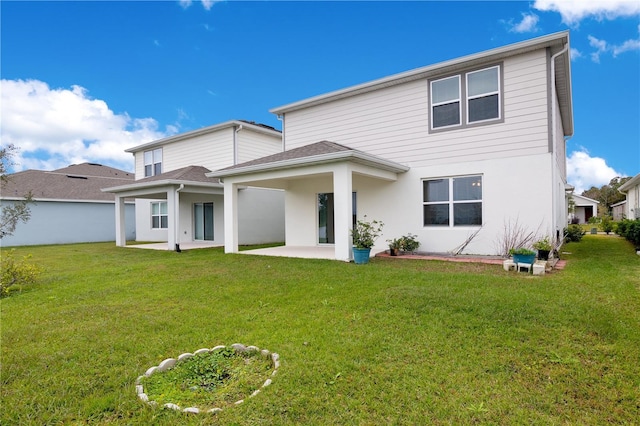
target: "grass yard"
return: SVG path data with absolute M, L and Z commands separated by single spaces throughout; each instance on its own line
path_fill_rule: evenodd
M 45 271 L 37 284 L 1 301 L 1 357 L 0 425 L 91 424 L 151 425 L 200 424 L 276 425 L 379 424 L 637 424 L 640 418 L 640 260 L 629 243 L 615 236 L 586 235 L 581 242 L 565 245 L 567 269 L 541 277 L 504 272 L 500 266 L 399 259 L 375 259 L 367 266 L 333 261 L 226 255 L 218 248 L 178 253 L 115 247 L 113 243 L 19 248 L 16 255 L 29 254 Z M 147 406 L 136 398 L 135 378 L 164 359 L 201 348 L 240 342 L 280 353 L 282 365 L 270 386 L 243 404 L 214 415 L 194 415 Z

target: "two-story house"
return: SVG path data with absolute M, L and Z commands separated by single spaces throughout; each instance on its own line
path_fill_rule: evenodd
M 179 249 L 181 243 L 201 242 L 210 245 L 222 245 L 225 239 L 223 221 L 224 202 L 223 185 L 220 180 L 206 177 L 207 172 L 283 151 L 281 132 L 269 126 L 241 120 L 234 120 L 158 140 L 128 149 L 135 159 L 135 181 L 129 184 L 106 188 L 102 190 L 115 194 L 116 206 L 116 245 L 122 246 L 126 245 L 124 205 L 125 198 L 135 198 L 135 219 L 136 241 L 153 242 L 166 242 L 169 250 Z M 243 230 L 238 237 L 241 244 L 253 244 L 284 241 L 284 194 L 279 190 L 243 186 L 240 190 L 234 208 L 240 209 L 234 217 Z
M 246 186 L 285 190 L 286 248 L 327 248 L 331 258 L 347 261 L 351 259 L 351 230 L 355 217 L 384 221 L 384 234 L 374 247 L 382 251 L 386 246 L 385 240 L 409 233 L 417 235 L 423 251 L 432 252 L 458 251 L 464 245 L 463 254 L 497 254 L 499 242 L 514 224 L 523 230 L 559 237 L 567 222 L 566 139 L 573 134 L 569 39 L 569 32 L 562 32 L 443 62 L 288 104 L 271 110 L 282 119 L 284 152 L 214 171 L 206 175 L 224 180 L 225 252 L 238 252 L 241 189 Z

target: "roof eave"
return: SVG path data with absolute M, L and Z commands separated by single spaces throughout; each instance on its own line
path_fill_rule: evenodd
M 410 167 L 367 154 L 363 152 L 353 151 L 341 151 L 336 152 L 312 156 L 255 165 L 224 170 L 220 170 L 204 174 L 208 177 L 215 177 L 220 178 L 244 175 L 260 172 L 281 170 L 342 161 L 352 161 L 385 170 L 397 173 L 402 173 L 408 171 Z
M 178 186 L 182 184 L 194 187 L 219 188 L 223 188 L 222 184 L 215 182 L 210 183 L 175 179 L 168 179 L 164 180 L 154 181 L 142 183 L 125 185 L 101 189 L 102 192 L 115 193 L 125 192 L 138 189 L 146 189 L 164 186 Z
M 125 149 L 125 152 L 132 153 L 169 143 L 177 142 L 186 139 L 202 135 L 223 129 L 243 126 L 243 128 L 249 128 L 253 131 L 273 136 L 281 137 L 281 132 L 277 130 L 271 130 L 267 128 L 238 120 L 231 120 L 225 122 L 183 133 L 145 143 L 131 148 Z
M 640 174 L 638 174 L 623 184 L 618 188 L 618 191 L 625 194 L 627 190 L 638 184 L 640 184 Z
M 445 71 L 450 68 L 460 67 L 461 65 L 470 66 L 477 62 L 486 62 L 541 48 L 557 45 L 563 46 L 569 42 L 569 31 L 560 32 L 517 43 L 504 46 L 478 53 L 403 72 L 379 79 L 298 101 L 268 110 L 272 113 L 279 115 L 288 112 L 312 106 L 358 94 L 372 91 L 384 87 L 392 86 L 406 82 L 430 77 Z

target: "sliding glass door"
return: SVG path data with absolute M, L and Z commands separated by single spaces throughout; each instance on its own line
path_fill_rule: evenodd
M 335 244 L 334 214 L 334 193 L 319 193 L 317 198 L 318 216 L 318 243 L 323 244 Z M 352 192 L 352 197 L 353 213 L 352 226 L 355 226 L 357 215 L 356 193 Z
M 214 237 L 213 203 L 196 203 L 194 206 L 194 240 L 214 241 Z

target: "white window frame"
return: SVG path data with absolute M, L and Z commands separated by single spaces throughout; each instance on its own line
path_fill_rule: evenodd
M 453 75 L 455 76 L 450 76 L 431 81 L 430 84 L 430 95 L 431 103 L 430 107 L 431 123 L 431 128 L 436 130 L 458 127 L 463 123 L 462 98 L 462 79 L 460 75 Z M 458 101 L 458 111 L 459 121 L 457 124 L 453 124 L 444 126 L 434 127 L 434 108 L 438 106 L 450 104 Z M 433 88 L 434 84 L 453 78 L 457 78 L 458 82 L 458 98 L 436 103 L 433 100 L 433 95 L 434 91 Z
M 143 152 L 144 173 L 144 177 L 149 177 L 161 174 L 162 172 L 162 164 L 163 158 L 162 148 L 158 148 L 156 149 Z M 147 168 L 148 167 L 150 168 L 148 173 Z
M 501 119 L 502 115 L 501 94 L 502 90 L 501 83 L 501 71 L 500 66 L 496 65 L 496 66 L 489 67 L 465 73 L 465 93 L 467 94 L 465 103 L 466 107 L 466 124 L 472 124 L 490 122 Z M 498 115 L 499 116 L 482 120 L 470 121 L 470 113 L 469 115 L 470 108 L 469 104 L 471 100 L 490 96 L 497 95 L 498 107 Z M 469 76 L 481 72 L 490 70 L 495 68 L 497 71 L 497 90 L 495 91 L 487 92 L 472 96 L 468 95 L 469 91 Z
M 168 229 L 168 203 L 165 201 L 159 201 L 150 203 L 151 221 L 151 229 L 158 230 L 164 229 Z M 154 227 L 154 217 L 158 217 L 158 227 Z M 158 207 L 158 213 L 154 215 L 154 207 L 156 204 Z M 162 226 L 162 220 L 163 216 L 166 220 L 166 226 Z M 162 213 L 162 205 L 164 205 L 166 213 Z
M 422 180 L 422 191 L 423 195 L 422 202 L 423 227 L 428 228 L 456 228 L 471 227 L 476 228 L 482 226 L 484 218 L 484 207 L 482 186 L 484 185 L 483 174 L 473 174 L 471 175 L 461 175 L 457 176 L 426 178 Z M 480 199 L 458 200 L 454 200 L 454 179 L 461 178 L 473 178 L 475 177 L 480 178 L 481 191 L 480 194 Z M 466 204 L 471 204 L 474 203 L 479 203 L 481 207 L 480 216 L 480 224 L 467 224 L 455 225 L 455 205 Z M 444 201 L 424 201 L 424 182 L 437 181 L 438 180 L 448 180 L 448 199 Z M 444 225 L 440 224 L 424 224 L 424 206 L 428 205 L 448 205 L 448 224 Z
M 429 81 L 429 94 L 428 98 L 429 106 L 429 132 L 437 133 L 438 132 L 492 124 L 503 121 L 503 98 L 504 94 L 503 83 L 503 63 L 499 63 L 493 65 L 456 74 L 434 79 Z M 460 119 L 458 124 L 434 127 L 434 107 L 454 102 L 455 100 L 433 103 L 433 85 L 438 82 L 449 79 L 454 77 L 459 77 L 459 111 Z M 483 94 L 471 96 L 468 95 L 468 76 L 480 72 L 489 70 L 492 69 L 497 69 L 498 87 L 497 91 L 483 93 Z M 469 101 L 492 95 L 497 95 L 498 101 L 498 117 L 483 120 L 469 121 Z

